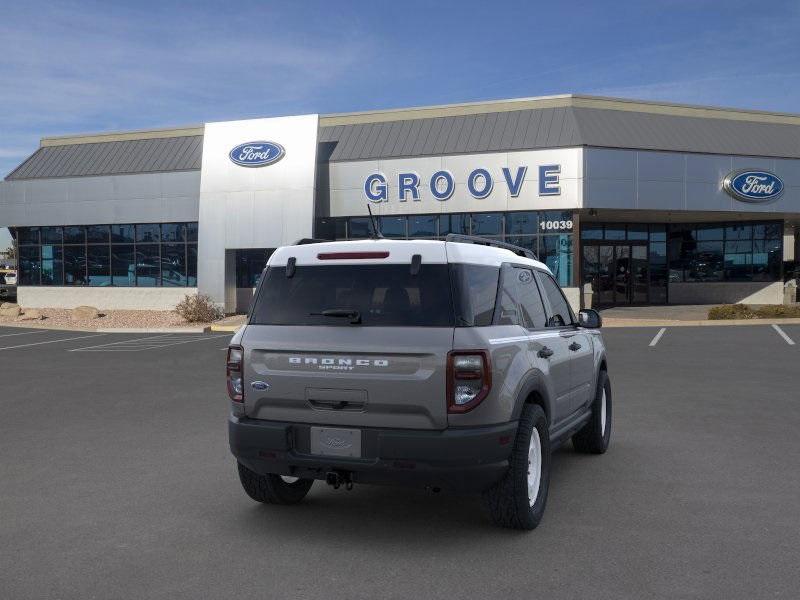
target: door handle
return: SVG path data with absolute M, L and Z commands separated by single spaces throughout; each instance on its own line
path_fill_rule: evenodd
M 575 342 L 573 342 L 568 346 L 569 350 L 573 351 L 577 351 L 578 350 L 582 347 L 579 343 Z
M 538 356 L 542 358 L 547 358 L 551 357 L 554 353 L 554 351 L 545 346 L 541 348 L 538 352 Z

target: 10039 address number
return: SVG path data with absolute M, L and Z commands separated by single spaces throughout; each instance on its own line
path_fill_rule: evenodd
M 540 231 L 571 231 L 573 228 L 573 220 L 544 220 L 539 222 Z

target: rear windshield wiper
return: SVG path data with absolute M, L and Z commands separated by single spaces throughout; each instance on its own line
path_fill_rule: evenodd
M 359 324 L 362 322 L 360 312 L 352 309 L 326 309 L 320 312 L 313 312 L 309 315 L 316 316 L 334 317 L 343 318 L 349 318 L 351 324 Z

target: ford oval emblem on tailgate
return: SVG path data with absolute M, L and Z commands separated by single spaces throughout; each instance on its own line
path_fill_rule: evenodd
M 254 381 L 251 383 L 251 387 L 256 390 L 262 391 L 267 389 L 270 387 L 268 383 L 261 381 Z

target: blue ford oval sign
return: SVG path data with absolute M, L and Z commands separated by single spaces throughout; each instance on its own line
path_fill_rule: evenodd
M 238 145 L 231 150 L 229 154 L 231 161 L 238 165 L 245 167 L 260 167 L 276 163 L 285 155 L 285 150 L 281 145 L 274 142 L 266 141 L 256 141 L 245 143 Z
M 754 203 L 766 202 L 779 198 L 784 191 L 784 182 L 776 175 L 767 171 L 753 170 L 742 170 L 733 172 L 726 176 L 723 182 L 723 186 L 726 192 L 737 200 Z

